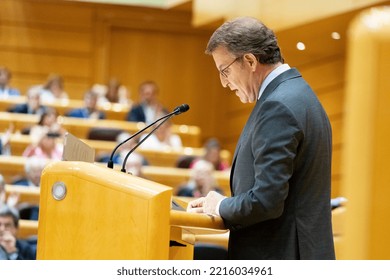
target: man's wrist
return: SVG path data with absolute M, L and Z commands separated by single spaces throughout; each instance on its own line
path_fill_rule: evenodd
M 219 210 L 221 202 L 225 199 L 227 198 L 225 197 L 219 201 L 216 206 L 215 211 L 216 215 L 220 216 L 220 211 Z

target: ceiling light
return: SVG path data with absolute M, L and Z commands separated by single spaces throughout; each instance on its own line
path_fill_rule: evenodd
M 299 42 L 296 44 L 296 48 L 301 51 L 305 50 L 306 47 L 304 43 L 303 42 Z
M 336 32 L 332 32 L 331 34 L 331 38 L 335 40 L 337 40 L 341 39 L 341 37 L 340 33 Z

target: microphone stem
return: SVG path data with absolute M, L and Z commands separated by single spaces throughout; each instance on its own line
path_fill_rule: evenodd
M 167 116 L 169 117 L 165 116 L 166 118 L 161 122 L 149 133 L 134 147 L 127 153 L 123 161 L 122 169 L 121 170 L 122 172 L 126 172 L 126 170 L 125 168 L 128 157 L 132 154 L 132 152 L 140 146 L 149 136 L 153 134 L 155 130 L 156 130 L 163 124 L 171 118 L 172 118 L 173 115 L 172 115 Z M 161 118 L 155 122 L 162 120 L 162 118 Z
M 137 132 L 127 139 L 116 146 L 112 152 L 109 160 L 107 164 L 107 167 L 113 169 L 114 162 L 113 161 L 114 154 L 115 154 L 118 148 L 130 140 L 134 138 L 144 131 L 149 128 L 156 123 L 161 120 L 168 117 L 169 118 L 174 114 L 176 113 L 176 110 L 169 114 L 162 117 L 161 117 L 155 121 Z

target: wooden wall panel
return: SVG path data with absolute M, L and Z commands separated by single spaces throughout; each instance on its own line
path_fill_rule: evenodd
M 86 89 L 90 87 L 93 77 L 93 27 L 93 7 L 89 6 L 60 1 L 2 0 L 0 4 L 0 56 L 1 64 L 7 66 L 13 73 L 11 84 L 19 89 L 24 94 L 30 85 L 44 84 L 49 74 L 54 73 L 62 75 L 65 83 L 65 89 L 71 98 L 81 98 Z
M 207 89 L 219 81 L 215 79 L 209 79 L 210 75 L 217 78 L 216 70 L 211 58 L 204 54 L 204 49 L 207 42 L 207 37 L 203 35 L 181 34 L 151 30 L 147 31 L 128 28 L 112 28 L 110 35 L 111 41 L 110 50 L 109 73 L 118 78 L 131 89 L 131 97 L 134 101 L 138 101 L 138 85 L 145 80 L 155 80 L 160 88 L 159 98 L 166 107 L 171 110 L 183 103 L 189 103 L 190 111 L 173 119 L 176 124 L 194 124 L 202 127 L 202 134 L 207 135 L 213 134 L 215 119 L 215 108 L 212 100 L 216 97 Z

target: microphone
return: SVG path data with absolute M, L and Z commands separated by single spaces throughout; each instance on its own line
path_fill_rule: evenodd
M 189 105 L 185 104 L 182 104 L 174 109 L 171 113 L 167 114 L 156 120 L 152 123 L 142 129 L 128 138 L 117 145 L 112 152 L 110 156 L 110 158 L 107 164 L 107 167 L 113 169 L 114 164 L 113 159 L 114 155 L 118 148 L 138 135 L 157 123 L 158 122 L 164 119 L 170 118 L 173 115 L 178 115 L 189 110 Z
M 153 123 L 152 125 L 164 118 L 166 118 L 161 122 L 150 132 L 140 141 L 127 153 L 123 161 L 121 170 L 122 172 L 126 172 L 125 166 L 126 166 L 127 161 L 128 157 L 132 154 L 135 149 L 136 149 L 150 136 L 163 124 L 175 115 L 178 115 L 185 112 L 189 110 L 189 105 L 187 104 L 182 104 L 174 109 L 174 111 L 167 115 L 166 115 Z

